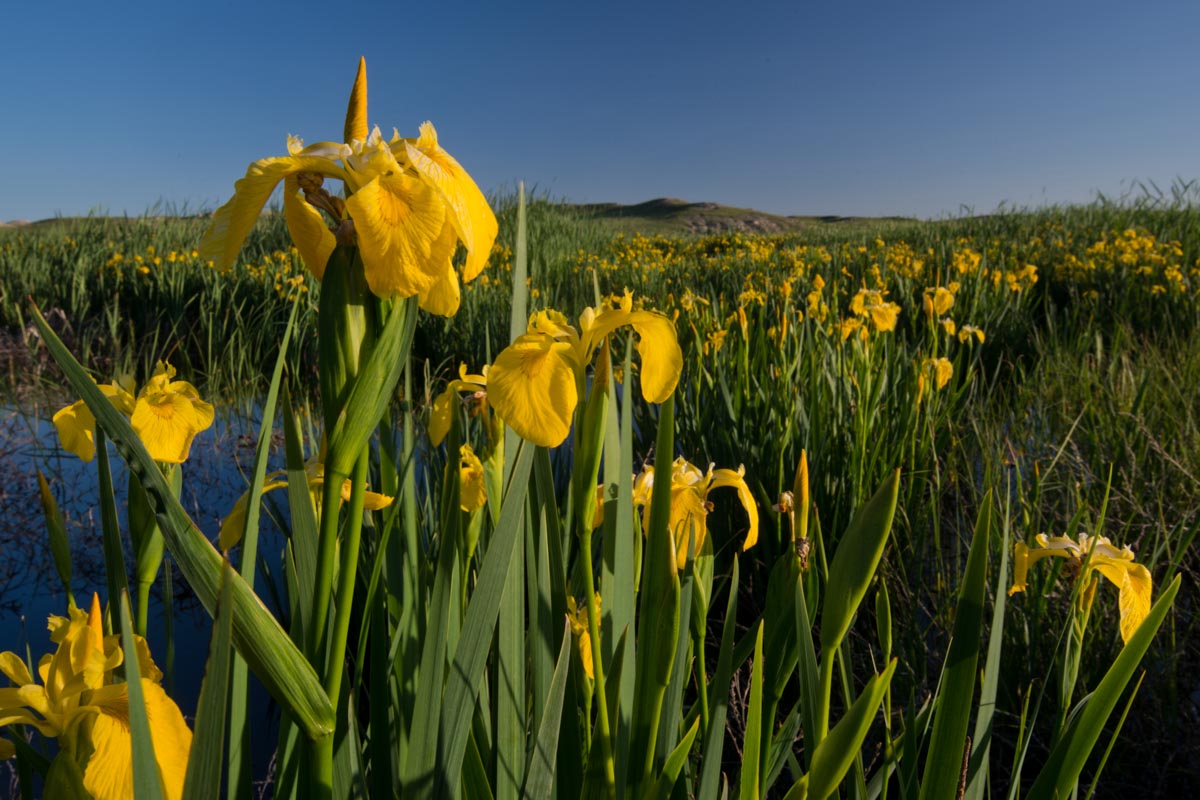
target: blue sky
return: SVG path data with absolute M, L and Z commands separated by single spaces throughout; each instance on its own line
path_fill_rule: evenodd
M 7 8 L 0 40 L 0 150 L 6 157 L 0 184 L 0 221 L 99 212 L 141 214 L 159 201 L 175 208 L 211 208 L 227 199 L 251 160 L 284 153 L 288 132 L 312 141 L 338 138 L 358 55 L 368 58 L 371 123 L 412 136 L 422 120 L 433 120 L 445 145 L 487 191 L 503 191 L 521 180 L 552 197 L 580 202 L 638 202 L 663 195 L 752 207 L 776 213 L 937 216 L 1015 206 L 1087 201 L 1098 191 L 1115 196 L 1136 182 L 1200 178 L 1200 55 L 1195 46 L 1200 3 L 1019 2 L 867 3 L 677 3 L 233 3 L 18 3 Z

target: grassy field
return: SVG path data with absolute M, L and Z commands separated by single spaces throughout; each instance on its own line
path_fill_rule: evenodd
M 771 511 L 806 451 L 818 520 L 817 557 L 831 554 L 855 510 L 900 466 L 899 508 L 877 583 L 890 595 L 898 667 L 890 701 L 897 718 L 920 707 L 934 691 L 947 650 L 974 522 L 989 489 L 1005 514 L 1003 548 L 1046 534 L 1099 533 L 1133 549 L 1160 588 L 1182 572 L 1185 586 L 1144 663 L 1145 678 L 1102 771 L 1101 796 L 1165 794 L 1200 782 L 1200 631 L 1194 591 L 1200 561 L 1193 546 L 1200 520 L 1200 212 L 1186 203 L 1146 200 L 939 221 L 769 218 L 749 212 L 664 201 L 623 208 L 532 203 L 528 216 L 530 309 L 555 308 L 573 319 L 600 296 L 631 290 L 635 303 L 673 316 L 685 359 L 675 406 L 676 452 L 697 465 L 742 466 L 762 523 L 758 544 L 742 558 L 738 640 L 766 608 L 771 566 L 792 544 L 779 516 Z M 319 289 L 291 247 L 280 214 L 261 219 L 237 267 L 221 274 L 200 260 L 195 248 L 208 220 L 168 218 L 71 220 L 0 231 L 0 356 L 9 397 L 54 390 L 62 382 L 28 322 L 32 297 L 79 359 L 103 381 L 122 372 L 148 374 L 156 359 L 167 358 L 218 406 L 252 402 L 264 393 L 293 302 L 300 306 L 285 381 L 301 394 L 315 391 L 316 299 Z M 1031 570 L 1030 590 L 1009 599 L 992 747 L 997 791 L 1017 758 L 1040 764 L 1062 730 L 1070 705 L 1095 687 L 1120 649 L 1115 591 L 1101 585 L 1073 693 L 1056 691 L 1071 587 L 1044 563 Z M 498 202 L 501 232 L 488 270 L 464 290 L 462 308 L 452 321 L 422 315 L 412 351 L 425 365 L 411 395 L 421 413 L 461 361 L 476 373 L 507 343 L 514 250 L 515 201 Z M 732 493 L 716 497 L 710 521 L 717 575 L 724 574 L 748 524 Z M 863 611 L 851 632 L 859 657 L 846 681 L 874 672 L 875 614 Z M 657 411 L 638 399 L 633 404 L 634 470 L 653 450 Z M 731 710 L 731 737 L 740 742 L 739 717 Z

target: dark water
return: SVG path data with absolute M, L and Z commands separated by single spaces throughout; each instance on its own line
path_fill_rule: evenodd
M 85 608 L 95 590 L 104 601 L 106 589 L 100 525 L 96 462 L 86 463 L 59 447 L 56 431 L 49 419 L 57 408 L 4 409 L 0 416 L 0 651 L 11 650 L 25 658 L 26 646 L 34 664 L 53 647 L 46 628 L 47 616 L 67 614 L 67 601 L 51 555 L 38 490 L 37 469 L 44 471 L 63 513 L 72 554 L 72 590 L 77 602 Z M 185 466 L 181 502 L 201 531 L 215 542 L 221 519 L 247 487 L 253 464 L 259 424 L 253 413 L 218 417 L 213 426 L 196 438 Z M 165 674 L 164 685 L 191 723 L 194 715 L 211 633 L 211 620 L 187 587 L 182 576 L 175 567 L 170 615 L 174 625 L 175 661 L 168 665 L 165 630 L 167 622 L 161 573 L 152 596 L 147 635 L 153 657 Z M 276 723 L 264 724 L 277 715 L 256 683 L 249 713 L 257 747 L 254 753 L 255 778 L 265 778 L 274 746 Z M 265 514 L 260 549 L 276 577 L 282 536 Z M 125 528 L 127 474 L 119 457 L 110 449 L 113 477 L 123 532 Z M 9 765 L 0 765 L 0 797 L 8 796 Z M 256 588 L 269 607 L 273 607 L 271 592 L 260 575 Z M 282 468 L 283 448 L 276 445 L 271 454 L 270 469 Z M 127 562 L 132 568 L 126 540 Z

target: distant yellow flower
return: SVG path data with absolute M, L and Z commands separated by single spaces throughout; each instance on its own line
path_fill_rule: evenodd
M 227 551 L 239 542 L 244 532 L 249 501 L 249 491 L 240 496 L 227 516 L 222 520 L 218 543 L 222 551 Z M 309 493 L 316 511 L 320 513 L 325 478 L 324 471 L 325 452 L 323 446 L 321 451 L 305 461 L 305 470 Z M 364 490 L 364 510 L 379 510 L 390 506 L 394 497 Z M 264 480 L 263 495 L 270 491 L 287 487 L 287 471 L 281 470 L 267 474 Z M 348 478 L 343 481 L 340 494 L 342 502 L 350 502 L 352 481 Z
M 200 399 L 197 390 L 188 382 L 172 380 L 176 373 L 175 367 L 160 361 L 156 366 L 154 375 L 142 388 L 138 395 L 131 417 L 131 423 L 154 460 L 166 463 L 182 463 L 187 459 L 194 436 L 211 426 L 214 418 L 214 407 Z
M 130 417 L 131 425 L 155 462 L 178 464 L 187 460 L 194 437 L 210 427 L 214 418 L 214 407 L 200 399 L 194 385 L 184 381 L 172 381 L 177 371 L 170 365 L 159 360 L 153 376 L 134 397 L 135 384 L 131 378 L 123 377 L 117 382 L 99 387 L 116 409 Z M 95 418 L 81 399 L 57 412 L 53 419 L 63 447 L 87 462 L 95 456 Z
M 930 303 L 926 310 L 931 310 L 931 316 L 941 316 L 947 313 L 954 304 L 955 300 L 955 295 L 951 290 L 940 286 L 935 288 L 926 290 L 925 296 Z
M 469 392 L 486 403 L 486 394 L 488 366 L 484 367 L 482 375 L 467 374 L 465 363 L 460 365 L 458 379 L 450 381 L 444 390 L 434 400 L 430 409 L 430 416 L 427 430 L 432 444 L 437 447 L 444 440 L 450 429 L 458 398 L 459 392 Z
M 586 605 L 578 604 L 573 596 L 568 595 L 567 599 L 568 613 L 568 619 L 571 629 L 574 642 L 585 672 L 589 680 L 594 680 L 594 666 Z M 594 597 L 594 604 L 598 611 L 601 602 L 601 598 L 598 592 Z
M 884 300 L 884 291 L 865 289 L 859 290 L 850 303 L 850 309 L 856 316 L 869 318 L 876 332 L 894 331 L 901 308 L 898 304 Z
M 94 800 L 122 800 L 133 796 L 132 745 L 129 720 L 128 684 L 115 681 L 114 671 L 124 662 L 118 635 L 104 638 L 98 598 L 94 596 L 90 614 L 74 608 L 68 617 L 50 616 L 48 628 L 58 650 L 41 658 L 37 671 L 42 683 L 37 683 L 20 656 L 12 652 L 0 653 L 0 670 L 14 686 L 0 689 L 0 727 L 17 724 L 36 728 L 42 735 L 58 739 L 59 757 L 73 761 L 82 777 L 82 787 Z M 159 685 L 162 675 L 151 659 L 145 640 L 135 635 L 143 694 L 164 796 L 169 800 L 177 800 L 182 794 L 192 735 L 178 707 Z M 11 747 L 0 749 L 0 756 L 12 757 Z
M 728 469 L 715 469 L 710 465 L 706 474 L 680 456 L 672 464 L 671 506 L 669 526 L 674 539 L 677 567 L 683 569 L 687 561 L 690 537 L 695 536 L 694 553 L 699 553 L 707 534 L 706 518 L 713 505 L 708 499 L 709 492 L 719 488 L 734 488 L 748 516 L 749 528 L 742 549 L 747 550 L 756 543 L 758 535 L 758 508 L 744 479 L 745 471 L 742 465 L 736 471 Z M 655 472 L 653 466 L 645 466 L 634 482 L 634 504 L 643 508 L 643 528 L 648 528 Z
M 236 184 L 234 196 L 218 210 L 200 248 L 203 258 L 211 258 L 221 269 L 232 265 L 242 244 L 276 186 L 284 182 L 283 205 L 289 231 L 308 268 L 320 279 L 337 240 L 358 245 L 368 286 L 378 297 L 418 296 L 423 309 L 446 316 L 456 313 L 461 293 L 452 262 L 458 240 L 464 243 L 468 252 L 461 273 L 463 281 L 471 281 L 484 268 L 497 233 L 496 219 L 480 189 L 455 159 L 440 146 L 432 123 L 423 123 L 418 138 L 404 139 L 396 133 L 386 142 L 378 127 L 368 131 L 365 62 L 361 60 L 346 118 L 345 143 L 321 142 L 306 147 L 300 138 L 288 137 L 288 156 L 256 161 Z M 343 200 L 320 187 L 324 177 L 343 181 L 348 196 Z M 328 229 L 321 211 L 331 216 L 335 231 Z
M 1013 585 L 1009 590 L 1009 595 L 1026 590 L 1027 571 L 1031 564 L 1045 557 L 1055 557 L 1068 559 L 1069 568 L 1076 571 L 1082 584 L 1080 597 L 1089 604 L 1094 586 L 1092 582 L 1102 576 L 1119 588 L 1120 634 L 1127 643 L 1149 612 L 1152 594 L 1152 577 L 1146 567 L 1133 561 L 1135 555 L 1129 547 L 1118 549 L 1112 545 L 1108 537 L 1079 534 L 1077 541 L 1064 536 L 1047 537 L 1044 533 L 1035 537 L 1037 547 L 1030 548 L 1023 543 L 1016 543 L 1015 550 Z
M 460 446 L 460 507 L 462 511 L 470 513 L 482 508 L 487 500 L 484 471 L 482 463 L 469 443 Z
M 970 341 L 972 337 L 975 337 L 981 345 L 985 340 L 985 333 L 980 329 L 972 325 L 963 325 L 958 331 L 958 340 L 965 343 Z
M 563 315 L 554 311 L 539 311 L 531 316 L 527 331 L 497 356 L 487 375 L 488 398 L 492 406 L 504 421 L 523 438 L 536 445 L 552 447 L 562 443 L 567 437 L 579 396 L 583 393 L 585 369 L 606 337 L 616 329 L 628 325 L 638 334 L 637 350 L 641 359 L 640 377 L 643 397 L 650 403 L 662 403 L 675 390 L 682 368 L 682 354 L 671 319 L 659 313 L 633 309 L 633 295 L 627 291 L 623 296 L 585 310 L 581 316 L 579 329 L 569 325 Z

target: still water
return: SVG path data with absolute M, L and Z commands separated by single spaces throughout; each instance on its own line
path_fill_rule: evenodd
M 77 602 L 85 608 L 94 590 L 104 598 L 105 585 L 95 461 L 86 464 L 60 447 L 50 417 L 57 408 L 0 409 L 0 649 L 31 655 L 34 663 L 52 648 L 45 622 L 50 614 L 66 615 L 67 601 L 51 555 L 38 490 L 37 469 L 46 475 L 64 516 L 72 554 L 72 590 Z M 248 486 L 260 423 L 254 412 L 244 415 L 220 414 L 211 428 L 195 438 L 184 473 L 181 503 L 202 532 L 215 542 L 221 519 Z M 147 635 L 153 657 L 164 673 L 164 685 L 191 723 L 194 715 L 211 634 L 211 622 L 176 567 L 173 573 L 174 598 L 169 612 L 174 628 L 175 654 L 171 665 L 166 650 L 167 611 L 163 602 L 161 574 L 151 604 Z M 265 779 L 274 746 L 277 713 L 265 693 L 256 683 L 250 711 L 257 748 L 253 755 L 256 779 Z M 276 576 L 283 537 L 265 514 L 259 548 Z M 120 458 L 110 449 L 119 512 L 124 532 L 127 475 Z M 0 798 L 8 796 L 11 769 L 0 763 Z M 255 589 L 274 611 L 273 594 L 260 575 Z M 282 468 L 283 447 L 273 446 L 269 469 Z M 127 561 L 132 568 L 126 536 Z

